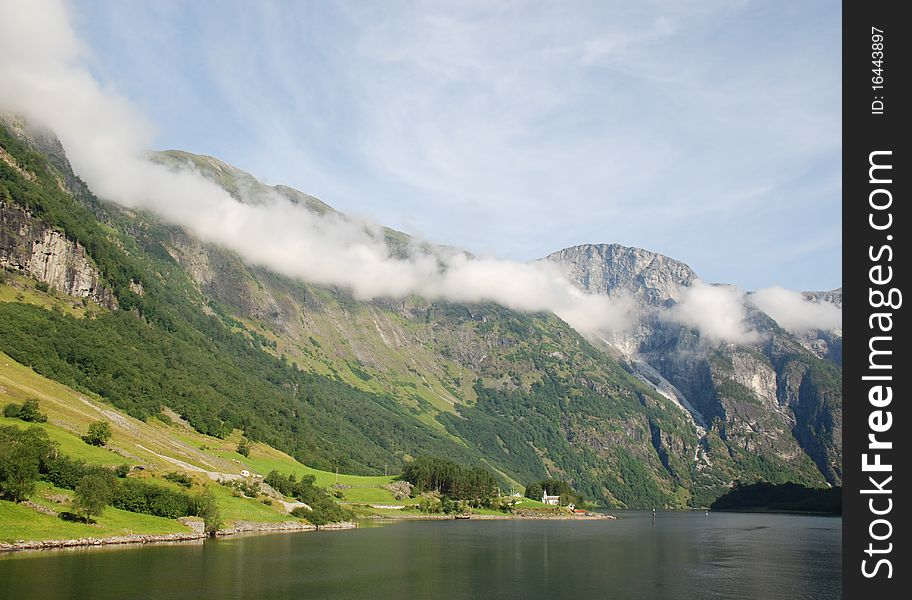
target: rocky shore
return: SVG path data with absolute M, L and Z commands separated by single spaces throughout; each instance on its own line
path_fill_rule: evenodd
M 134 544 L 193 542 L 201 542 L 209 536 L 204 532 L 201 521 L 189 520 L 183 523 L 189 527 L 191 531 L 168 534 L 135 534 L 105 537 L 55 540 L 21 541 L 10 543 L 0 542 L 0 552 L 27 550 L 53 549 Z M 232 527 L 218 530 L 215 537 L 226 537 L 239 534 L 258 533 L 296 532 L 324 530 L 344 530 L 357 528 L 357 524 L 353 522 L 346 522 L 317 526 L 299 521 L 289 521 L 276 523 L 239 521 Z
M 365 515 L 358 518 L 382 520 L 455 520 L 459 519 L 470 520 L 553 520 L 570 521 L 593 520 L 617 520 L 616 516 L 608 514 L 591 513 L 584 515 L 533 515 L 525 514 L 483 515 L 479 514 L 463 515 L 418 514 L 414 513 L 402 513 L 400 514 L 378 515 Z

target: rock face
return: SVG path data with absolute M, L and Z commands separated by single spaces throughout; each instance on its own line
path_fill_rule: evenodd
M 753 347 L 711 343 L 702 339 L 697 331 L 661 318 L 661 308 L 673 306 L 683 291 L 699 277 L 685 264 L 649 251 L 612 244 L 576 246 L 551 254 L 545 259 L 562 264 L 575 284 L 586 292 L 615 296 L 623 294 L 636 299 L 640 307 L 639 323 L 628 332 L 610 337 L 605 341 L 626 354 L 629 370 L 688 412 L 706 440 L 717 435 L 737 462 L 757 468 L 757 475 L 772 477 L 769 466 L 778 465 L 793 477 L 813 479 L 813 466 L 832 484 L 841 482 L 841 331 L 788 332 L 763 313 L 750 308 L 750 325 L 761 334 L 763 341 Z M 828 292 L 805 292 L 804 297 L 815 302 L 828 302 L 841 307 L 841 288 Z
M 564 249 L 549 255 L 544 259 L 564 266 L 571 281 L 584 290 L 594 294 L 618 295 L 625 294 L 644 304 L 652 306 L 665 304 L 670 300 L 677 300 L 683 288 L 691 286 L 698 276 L 688 265 L 660 254 L 637 248 L 627 247 L 617 244 L 587 244 Z
M 112 293 L 104 284 L 100 274 L 81 245 L 69 240 L 61 233 L 51 228 L 22 208 L 0 203 L 0 265 L 7 269 L 25 273 L 70 296 L 91 299 L 109 308 L 116 308 L 116 302 Z

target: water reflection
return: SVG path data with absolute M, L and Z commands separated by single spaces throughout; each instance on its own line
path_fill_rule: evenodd
M 354 531 L 284 534 L 220 540 L 192 546 L 147 547 L 110 551 L 55 552 L 0 560 L 0 588 L 6 597 L 43 599 L 58 598 L 240 599 L 365 598 L 377 599 L 430 598 L 465 599 L 487 598 L 662 599 L 812 599 L 841 597 L 841 519 L 822 517 L 658 512 L 654 523 L 650 512 L 621 512 L 619 521 L 552 522 L 532 521 L 452 521 L 406 522 Z

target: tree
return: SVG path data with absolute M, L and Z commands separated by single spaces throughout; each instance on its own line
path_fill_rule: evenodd
M 207 488 L 204 492 L 196 497 L 194 510 L 195 514 L 203 519 L 205 526 L 205 531 L 213 536 L 221 526 L 220 515 L 219 509 L 214 494 Z
M 39 406 L 37 399 L 28 399 L 21 405 L 11 403 L 5 406 L 3 412 L 4 416 L 10 418 L 17 418 L 23 421 L 30 422 L 46 422 L 48 418 L 46 414 L 40 413 Z
M 36 482 L 39 476 L 39 468 L 55 451 L 55 446 L 44 431 L 37 427 L 29 427 L 25 432 L 15 427 L 0 427 L 0 497 L 18 502 L 27 499 L 34 491 Z
M 89 425 L 88 432 L 86 435 L 82 436 L 83 441 L 94 446 L 104 446 L 111 437 L 112 435 L 110 424 L 106 420 L 97 421 Z
M 88 523 L 90 516 L 100 516 L 113 497 L 113 490 L 109 479 L 100 474 L 93 473 L 83 477 L 77 485 L 72 506 L 74 511 Z
M 540 500 L 546 491 L 548 495 L 555 496 L 560 496 L 559 504 L 563 506 L 570 504 L 580 504 L 582 500 L 581 496 L 572 487 L 568 482 L 551 478 L 531 483 L 526 487 L 525 496 L 532 499 Z
M 20 408 L 19 415 L 20 419 L 27 422 L 46 422 L 48 419 L 47 415 L 40 413 L 38 400 L 34 399 L 27 399 Z
M 249 442 L 246 438 L 242 438 L 240 442 L 238 443 L 237 448 L 237 452 L 245 457 L 249 457 L 250 451 L 250 446 Z

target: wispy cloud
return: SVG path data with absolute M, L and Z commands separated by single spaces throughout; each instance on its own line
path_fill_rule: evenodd
M 529 261 L 574 243 L 613 241 L 652 248 L 694 263 L 709 278 L 758 288 L 774 283 L 806 288 L 836 286 L 839 278 L 839 189 L 831 185 L 839 176 L 840 13 L 826 2 L 786 6 L 749 2 L 578 2 L 561 4 L 530 2 L 258 3 L 255 11 L 246 3 L 164 4 L 170 11 L 100 1 L 87 17 L 95 41 L 137 48 L 128 63 L 106 58 L 121 73 L 173 74 L 202 106 L 184 116 L 170 110 L 172 136 L 200 151 L 201 121 L 213 135 L 212 151 L 271 180 L 290 183 L 337 206 L 457 246 Z M 752 248 L 780 247 L 806 236 L 825 238 L 826 244 L 795 249 L 793 255 L 762 258 Z M 175 21 L 191 24 L 195 34 L 174 41 L 182 51 L 169 50 L 159 39 L 176 28 Z
M 629 111 L 636 99 L 615 90 L 619 80 L 580 75 L 593 67 L 622 73 L 635 54 L 645 76 L 624 81 L 667 101 L 672 113 L 698 99 L 712 109 L 722 109 L 703 88 L 690 90 L 701 73 L 680 74 L 695 65 L 684 59 L 676 70 L 662 65 L 654 46 L 722 10 L 709 4 L 694 13 L 676 13 L 674 6 L 660 6 L 662 15 L 619 12 L 621 22 L 606 31 L 594 20 L 545 5 L 532 12 L 523 5 L 481 3 L 444 11 L 440 5 L 418 5 L 417 10 L 381 15 L 357 3 L 341 13 L 348 44 L 333 47 L 317 16 L 268 6 L 225 46 L 211 40 L 228 38 L 220 20 L 202 32 L 211 39 L 204 63 L 225 100 L 263 139 L 309 166 L 308 176 L 343 195 L 385 201 L 392 190 L 411 190 L 403 205 L 416 214 L 436 212 L 473 221 L 476 229 L 522 240 L 531 218 L 542 233 L 564 225 L 581 207 L 595 215 L 610 215 L 616 228 L 647 220 L 680 219 L 691 212 L 703 219 L 759 204 L 776 189 L 774 164 L 791 156 L 784 148 L 772 163 L 752 154 L 762 165 L 727 164 L 741 180 L 731 189 L 712 191 L 732 179 L 702 179 L 683 147 L 659 135 L 659 129 L 674 122 L 674 114 L 652 123 L 629 122 Z M 145 159 L 156 132 L 137 105 L 100 79 L 98 63 L 74 31 L 67 5 L 57 0 L 37 0 L 26 5 L 0 0 L 0 105 L 49 126 L 59 135 L 75 168 L 99 195 L 128 206 L 149 209 L 209 240 L 227 246 L 251 262 L 311 282 L 349 287 L 358 298 L 414 294 L 460 301 L 492 301 L 523 311 L 552 311 L 585 334 L 627 328 L 635 315 L 631 302 L 580 293 L 553 265 L 489 258 L 472 259 L 458 250 L 430 256 L 415 248 L 409 260 L 390 257 L 377 225 L 366 219 L 332 216 L 321 218 L 277 196 L 258 206 L 240 203 L 193 170 L 173 170 Z M 738 289 L 696 283 L 663 318 L 698 329 L 711 342 L 752 343 L 759 339 L 746 320 L 746 299 Z M 751 300 L 786 327 L 824 326 L 833 322 L 832 311 L 797 301 L 791 291 L 766 289 Z M 274 39 L 290 36 L 302 22 L 312 50 L 303 56 L 308 77 L 297 77 L 296 58 Z M 712 117 L 742 133 L 789 122 L 753 123 L 727 115 Z M 673 189 L 653 181 L 651 166 L 677 174 Z M 748 105 L 756 101 L 726 80 L 719 85 Z M 691 142 L 701 148 L 717 137 L 696 127 Z M 305 144 L 293 134 L 303 119 L 312 138 Z M 708 197 L 686 202 L 696 182 Z M 714 232 L 698 220 L 702 244 Z M 366 173 L 365 182 L 347 181 L 344 174 Z M 595 93 L 606 105 L 596 107 L 584 100 Z M 631 35 L 624 23 L 639 23 L 641 35 Z M 801 143 L 826 149 L 829 142 L 810 139 Z M 167 5 L 160 9 L 168 19 L 181 16 Z M 365 213 L 380 205 L 359 204 Z M 256 35 L 261 47 L 244 38 Z M 825 120 L 809 125 L 812 134 Z M 380 185 L 375 195 L 364 186 Z M 341 97 L 351 106 L 334 105 Z M 417 206 L 426 197 L 434 204 Z
M 735 287 L 709 285 L 699 280 L 683 292 L 680 302 L 670 309 L 662 313 L 663 319 L 697 329 L 703 338 L 714 343 L 751 344 L 760 341 L 761 335 L 747 323 L 747 307 L 743 292 Z
M 170 167 L 148 160 L 146 150 L 152 131 L 136 109 L 115 92 L 102 87 L 81 63 L 82 49 L 71 29 L 64 5 L 52 0 L 41 0 L 19 10 L 0 23 L 0 79 L 6 84 L 0 90 L 0 107 L 19 113 L 57 132 L 75 168 L 99 196 L 127 206 L 151 210 L 171 222 L 182 225 L 202 239 L 233 249 L 250 263 L 266 266 L 277 272 L 316 283 L 346 287 L 360 299 L 417 294 L 432 299 L 441 298 L 468 302 L 491 301 L 522 311 L 552 311 L 583 333 L 617 329 L 627 317 L 625 306 L 616 300 L 584 294 L 573 286 L 553 264 L 528 264 L 485 257 L 474 259 L 457 250 L 428 254 L 415 245 L 408 260 L 391 256 L 378 225 L 338 215 L 319 216 L 277 194 L 254 203 L 238 201 L 195 170 Z M 55 46 L 44 46 L 44 39 L 60 40 Z M 9 41 L 20 46 L 6 48 Z
M 779 325 L 788 330 L 799 331 L 817 329 L 827 330 L 840 329 L 842 325 L 842 311 L 836 306 L 827 302 L 817 302 L 810 300 L 800 293 L 779 287 L 773 287 L 758 291 L 748 296 L 748 300 L 755 306 L 777 321 Z

